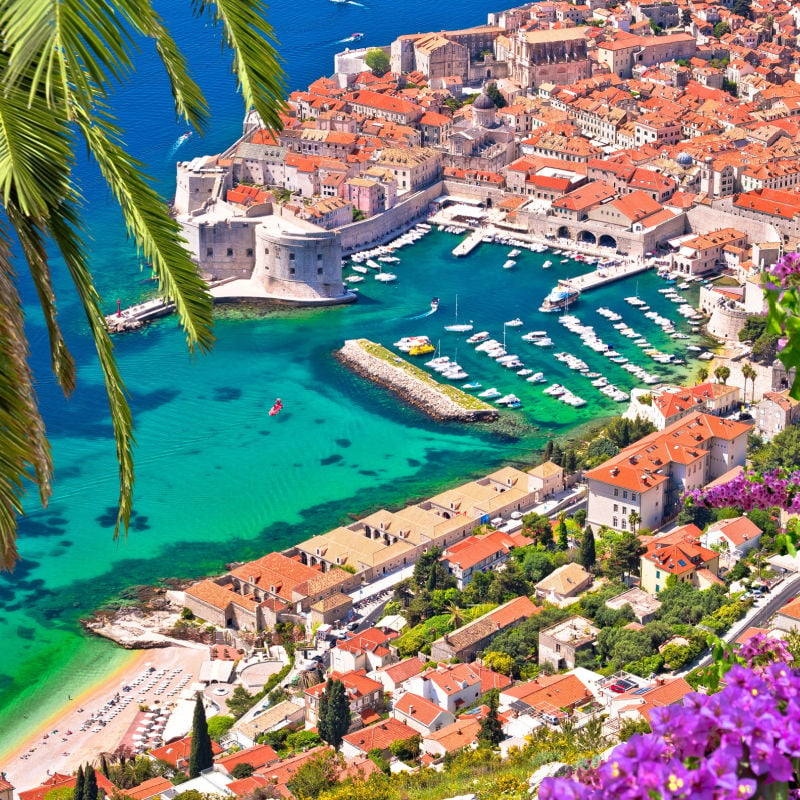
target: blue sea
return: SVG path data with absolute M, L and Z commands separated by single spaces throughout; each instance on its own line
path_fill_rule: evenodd
M 110 672 L 123 658 L 115 646 L 83 635 L 77 620 L 127 587 L 171 576 L 198 576 L 220 571 L 225 563 L 279 549 L 383 505 L 402 505 L 504 463 L 531 464 L 547 439 L 622 410 L 542 350 L 519 340 L 525 330 L 547 328 L 557 337 L 556 350 L 575 351 L 625 389 L 633 385 L 631 376 L 585 349 L 550 316 L 535 310 L 556 279 L 589 269 L 576 261 L 541 269 L 546 257 L 524 252 L 514 270 L 501 269 L 509 248 L 485 244 L 460 261 L 450 254 L 459 238 L 437 230 L 401 254 L 397 283 L 384 285 L 367 276 L 356 305 L 328 310 L 255 312 L 221 308 L 216 323 L 217 344 L 209 356 L 191 357 L 173 318 L 116 340 L 116 351 L 134 411 L 137 443 L 135 513 L 128 538 L 112 541 L 118 478 L 103 386 L 83 316 L 61 263 L 54 264 L 61 320 L 79 368 L 79 388 L 66 401 L 50 375 L 46 336 L 30 285 L 23 286 L 39 397 L 53 446 L 56 467 L 54 496 L 43 510 L 32 492 L 20 528 L 21 561 L 13 575 L 0 575 L 0 637 L 5 649 L 0 665 L 0 757 L 63 703 Z M 158 8 L 186 53 L 214 114 L 206 135 L 178 143 L 186 127 L 176 122 L 168 87 L 152 47 L 142 45 L 135 80 L 113 99 L 131 151 L 148 165 L 149 174 L 165 199 L 173 195 L 175 160 L 219 152 L 240 134 L 243 109 L 228 58 L 220 49 L 218 31 L 187 16 L 186 5 L 161 2 Z M 475 380 L 521 396 L 525 407 L 512 418 L 520 424 L 499 433 L 486 428 L 436 424 L 340 367 L 331 354 L 347 338 L 364 336 L 389 345 L 401 336 L 428 334 L 444 354 L 456 357 Z M 353 31 L 365 32 L 364 45 L 386 44 L 401 33 L 463 27 L 484 22 L 493 4 L 471 0 L 456 5 L 369 0 L 339 4 L 317 0 L 302 5 L 282 0 L 269 7 L 291 91 L 332 70 L 333 57 Z M 95 279 L 108 310 L 148 296 L 153 290 L 108 193 L 91 164 L 79 164 Z M 621 300 L 636 290 L 658 311 L 681 319 L 656 291 L 660 279 L 649 274 L 586 295 L 573 311 L 619 349 L 653 372 L 656 367 L 594 311 L 603 304 L 613 307 L 657 346 L 674 351 L 680 346 Z M 457 294 L 460 316 L 501 339 L 504 321 L 520 316 L 526 327 L 506 329 L 509 351 L 590 401 L 581 409 L 568 408 L 472 350 L 461 337 L 442 330 L 454 317 Z M 284 411 L 272 419 L 266 413 L 277 395 L 283 399 Z M 423 317 L 433 296 L 442 298 L 438 313 Z M 680 378 L 683 373 L 662 369 L 664 377 Z

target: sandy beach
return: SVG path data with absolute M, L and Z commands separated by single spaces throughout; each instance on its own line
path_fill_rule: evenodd
M 70 701 L 64 708 L 44 723 L 34 736 L 29 737 L 5 759 L 0 768 L 18 791 L 36 787 L 53 772 L 72 773 L 82 763 L 96 760 L 101 752 L 113 752 L 123 740 L 130 740 L 130 730 L 140 714 L 140 704 L 156 709 L 167 709 L 196 681 L 201 663 L 209 656 L 206 646 L 186 647 L 173 646 L 164 648 L 132 651 L 131 660 L 106 678 L 103 682 Z M 105 709 L 102 726 L 98 721 L 86 727 L 87 720 L 94 714 L 96 718 Z M 133 686 L 128 692 L 122 691 L 122 685 Z M 115 699 L 113 707 L 105 705 Z

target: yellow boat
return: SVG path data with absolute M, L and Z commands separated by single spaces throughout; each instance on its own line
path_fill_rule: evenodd
M 417 345 L 413 347 L 408 351 L 410 356 L 424 355 L 435 351 L 435 347 L 430 343 L 425 344 Z

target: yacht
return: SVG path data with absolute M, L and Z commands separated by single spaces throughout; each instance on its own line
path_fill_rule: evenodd
M 553 384 L 547 388 L 543 390 L 543 393 L 548 395 L 557 397 L 563 394 L 567 391 L 562 385 L 558 384 Z
M 512 320 L 505 322 L 504 325 L 506 327 L 518 327 L 523 325 L 523 321 L 520 318 L 516 318 Z
M 385 283 L 391 282 L 395 281 L 397 277 L 395 274 L 388 272 L 378 272 L 374 277 L 375 280 Z
M 515 404 L 520 402 L 519 398 L 513 394 L 509 394 L 498 398 L 500 399 L 495 400 L 495 403 L 501 405 L 509 405 L 513 403 Z
M 478 394 L 478 396 L 484 398 L 489 399 L 496 398 L 501 396 L 501 392 L 493 387 Z
M 467 338 L 466 342 L 471 344 L 480 343 L 485 341 L 489 339 L 490 335 L 488 331 L 483 331 L 476 333 Z
M 482 387 L 481 382 L 474 381 L 463 384 L 461 388 L 463 390 L 474 390 Z
M 535 341 L 544 337 L 546 337 L 547 333 L 546 331 L 532 331 L 525 334 L 520 338 L 525 341 Z
M 352 267 L 353 271 L 363 274 L 365 274 L 369 271 L 367 267 L 361 265 L 355 264 L 353 264 Z
M 517 374 L 518 375 L 522 377 L 526 377 L 533 374 L 533 370 L 528 368 L 523 368 L 518 371 Z
M 553 340 L 548 337 L 538 339 L 533 343 L 537 346 L 542 347 L 549 347 L 553 346 Z
M 503 265 L 503 269 L 510 269 L 516 266 L 516 261 L 512 259 L 508 259 Z
M 548 269 L 553 266 L 552 265 L 552 261 L 550 260 L 546 260 L 542 265 L 543 270 L 544 269 Z
M 346 278 L 345 279 L 346 282 L 351 283 L 358 283 L 363 281 L 364 280 L 363 276 L 357 275 L 353 275 Z
M 431 343 L 428 336 L 411 336 L 409 337 L 404 337 L 394 343 L 394 346 L 402 351 L 407 352 L 413 347 Z
M 557 286 L 553 288 L 544 300 L 539 310 L 545 312 L 553 312 L 569 306 L 569 304 L 577 300 L 580 295 L 580 291 L 571 287 L 567 284 L 559 282 Z
M 543 372 L 536 372 L 527 379 L 530 383 L 537 383 L 544 382 L 545 378 Z

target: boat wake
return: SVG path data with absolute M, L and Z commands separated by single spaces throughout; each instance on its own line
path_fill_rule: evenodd
M 436 309 L 433 308 L 419 315 L 404 318 L 410 321 L 417 320 L 428 317 L 436 313 Z
M 193 135 L 191 130 L 187 132 L 178 137 L 178 138 L 171 148 L 169 152 L 169 157 L 174 156 L 180 147 Z

